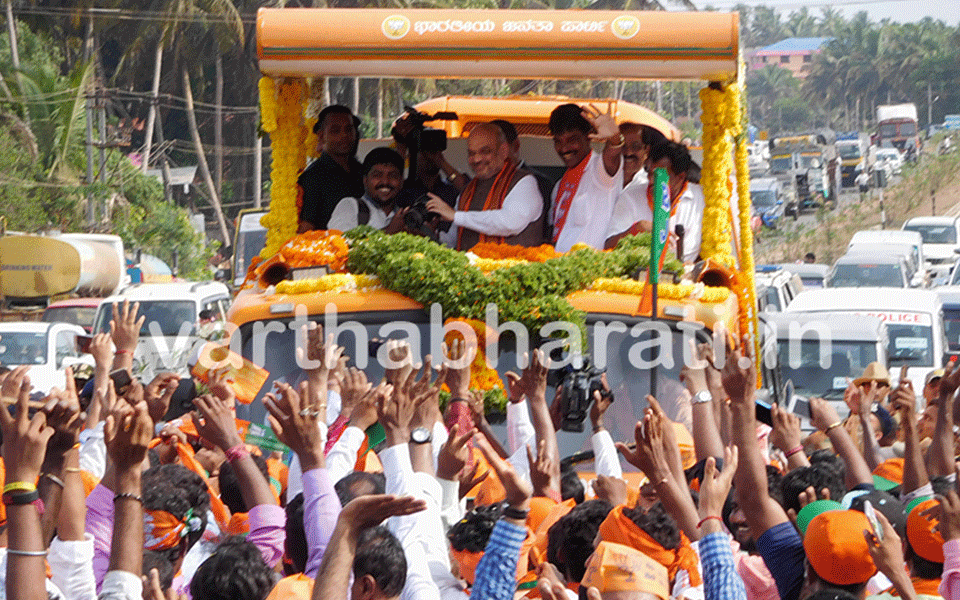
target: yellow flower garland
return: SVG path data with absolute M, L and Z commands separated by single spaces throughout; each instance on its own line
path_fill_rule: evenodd
M 701 283 L 693 284 L 680 284 L 658 283 L 658 297 L 676 300 L 697 300 L 708 303 L 717 303 L 725 301 L 731 293 L 729 289 L 720 287 L 708 287 Z M 597 278 L 590 287 L 591 290 L 632 295 L 641 295 L 644 289 L 646 282 L 629 279 L 614 278 Z
M 278 89 L 277 119 L 277 129 L 271 136 L 272 148 L 271 191 L 270 212 L 261 219 L 261 224 L 267 228 L 267 240 L 261 256 L 266 259 L 277 253 L 282 245 L 296 234 L 298 221 L 297 192 L 297 178 L 305 163 L 306 153 L 304 147 L 305 129 L 303 119 L 302 99 L 304 95 L 305 87 L 302 79 L 286 79 L 281 82 Z
M 267 76 L 260 78 L 258 85 L 260 98 L 261 120 L 261 129 L 267 133 L 272 133 L 276 131 L 278 125 L 277 120 L 277 104 L 275 83 L 273 79 Z
M 728 107 L 732 100 L 728 85 L 719 90 L 708 86 L 699 92 L 702 105 L 703 140 L 704 154 L 701 182 L 705 197 L 704 226 L 701 248 L 701 255 L 733 268 L 737 265 L 732 253 L 732 224 L 730 218 L 730 203 L 731 197 L 729 183 L 731 168 L 729 157 L 733 149 L 728 134 L 736 120 Z
M 282 281 L 276 285 L 276 293 L 281 294 L 289 294 L 294 295 L 299 294 L 332 292 L 337 293 L 352 291 L 359 291 L 375 289 L 380 287 L 380 280 L 374 275 L 358 275 L 337 273 L 324 276 L 319 278 L 290 281 Z

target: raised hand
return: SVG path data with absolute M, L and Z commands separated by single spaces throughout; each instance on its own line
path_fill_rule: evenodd
M 378 419 L 385 429 L 387 442 L 391 446 L 408 443 L 410 435 L 410 425 L 416 409 L 416 400 L 411 393 L 414 375 L 412 368 L 406 366 L 394 375 L 392 396 L 381 398 L 378 408 Z
M 160 421 L 168 410 L 171 399 L 179 384 L 180 377 L 176 373 L 166 372 L 157 375 L 144 389 L 143 396 L 147 403 L 150 416 L 154 422 Z M 210 390 L 219 398 L 224 388 L 230 389 L 219 378 L 215 379 L 212 372 Z
M 54 429 L 46 424 L 46 414 L 42 411 L 37 411 L 31 419 L 29 415 L 29 396 L 32 388 L 25 367 L 18 367 L 8 374 L 0 390 L 4 400 L 0 409 L 0 425 L 3 435 L 2 454 L 6 470 L 6 483 L 21 482 L 33 484 L 39 476 L 45 455 L 48 441 L 54 433 Z M 11 415 L 7 408 L 10 403 L 15 404 L 15 414 Z
M 944 369 L 944 373 L 939 382 L 939 397 L 942 399 L 951 399 L 960 385 L 960 368 L 955 361 L 949 361 Z
M 139 311 L 139 303 L 135 302 L 131 307 L 129 300 L 125 300 L 120 308 L 115 302 L 112 306 L 112 319 L 110 323 L 111 336 L 117 353 L 133 353 L 136 348 L 139 337 L 139 333 L 145 321 L 145 316 L 136 317 Z
M 581 113 L 584 117 L 595 128 L 595 133 L 590 133 L 590 138 L 594 140 L 609 140 L 621 134 L 619 128 L 614 117 L 612 104 L 608 106 L 608 111 L 605 113 L 591 103 L 588 107 L 583 107 Z
M 150 441 L 153 437 L 153 424 L 150 419 L 147 406 L 145 402 L 130 404 L 126 402 L 116 402 L 107 416 L 104 429 L 104 435 L 107 452 L 111 462 L 119 473 L 139 468 L 146 455 Z M 108 385 L 113 388 L 112 380 Z
M 593 402 L 590 409 L 590 419 L 595 433 L 604 427 L 603 417 L 608 408 L 612 405 L 614 398 L 610 393 L 603 394 L 599 391 L 594 391 L 593 396 Z M 603 383 L 607 392 L 610 389 L 606 387 L 605 373 L 603 376 Z
M 268 420 L 278 439 L 293 450 L 300 459 L 304 472 L 324 465 L 324 446 L 319 426 L 319 422 L 322 417 L 319 410 L 314 409 L 304 401 L 308 391 L 309 382 L 302 382 L 301 387 L 302 395 L 285 383 L 278 384 L 278 395 L 272 392 L 265 395 L 264 404 L 268 411 Z
M 530 471 L 530 476 L 534 491 L 534 496 L 551 498 L 559 496 L 561 490 L 560 481 L 561 476 L 559 463 L 546 452 L 546 441 L 542 439 L 538 445 L 537 455 L 534 456 L 530 447 L 526 445 L 526 450 Z
M 718 473 L 716 465 L 716 460 L 713 456 L 707 458 L 703 479 L 700 485 L 699 515 L 701 519 L 720 517 L 722 509 L 731 489 L 733 478 L 738 462 L 738 448 L 734 446 L 727 446 L 724 451 L 723 471 Z M 716 521 L 715 530 L 720 531 L 720 522 Z
M 450 430 L 448 440 L 439 450 L 437 465 L 437 478 L 455 482 L 457 476 L 464 468 L 468 459 L 469 451 L 468 443 L 477 432 L 474 428 L 461 435 L 459 433 L 459 425 L 455 424 Z
M 522 510 L 529 510 L 530 500 L 534 491 L 531 484 L 521 477 L 510 464 L 499 456 L 493 449 L 484 435 L 479 433 L 474 436 L 474 442 L 486 459 L 488 463 L 497 475 L 506 492 L 506 500 L 511 507 Z
M 593 483 L 593 489 L 598 499 L 605 500 L 614 506 L 625 505 L 628 499 L 627 490 L 627 482 L 620 478 L 602 475 L 597 475 L 596 479 Z
M 390 517 L 410 515 L 426 509 L 426 502 L 412 497 L 399 497 L 391 495 L 364 495 L 358 497 L 343 507 L 340 513 L 338 524 L 346 527 L 352 532 L 358 532 L 378 525 Z
M 236 428 L 236 422 L 232 409 L 233 407 L 223 400 L 211 394 L 198 396 L 194 401 L 197 410 L 192 413 L 193 421 L 200 436 L 224 452 L 243 443 Z
M 368 380 L 365 373 L 361 370 L 353 367 L 345 369 L 337 375 L 340 389 L 341 401 L 341 414 L 347 418 L 352 419 L 362 400 L 372 388 L 372 384 Z M 371 423 L 376 420 L 375 414 Z
M 114 357 L 114 351 L 112 345 L 111 335 L 107 333 L 99 333 L 93 336 L 89 348 L 89 353 L 93 356 L 96 367 L 108 370 L 111 368 Z
M 748 335 L 744 335 L 739 348 L 735 349 L 728 345 L 726 359 L 721 374 L 722 381 L 724 389 L 734 405 L 742 406 L 748 404 L 752 405 L 755 391 L 756 379 L 756 364 L 754 358 L 752 341 Z
M 811 398 L 809 404 L 810 404 L 811 424 L 819 430 L 826 433 L 828 429 L 840 423 L 840 418 L 835 408 L 827 401 L 821 398 Z
M 449 367 L 446 376 L 446 382 L 454 398 L 468 398 L 471 370 L 471 365 L 476 356 L 477 350 L 475 345 L 468 345 L 464 339 L 456 338 L 448 345 L 442 346 L 447 360 L 443 363 Z
M 46 415 L 47 425 L 55 431 L 49 442 L 47 451 L 62 454 L 73 448 L 78 441 L 82 423 L 80 416 L 80 405 L 71 368 L 67 367 L 65 370 L 66 388 L 63 392 L 56 388 L 52 389 L 42 410 Z
M 906 418 L 915 419 L 916 407 L 916 397 L 911 380 L 907 379 L 901 379 L 898 386 L 894 391 L 892 397 L 891 402 L 894 409 L 901 412 L 901 424 Z
M 780 408 L 777 404 L 773 404 L 771 408 L 771 417 L 773 429 L 770 435 L 770 440 L 773 445 L 781 451 L 786 453 L 800 446 L 802 436 L 800 420 L 799 416 Z

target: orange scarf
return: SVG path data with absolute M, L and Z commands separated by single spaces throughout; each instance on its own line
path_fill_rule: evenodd
M 565 225 L 573 199 L 578 189 L 580 182 L 592 155 L 592 150 L 577 166 L 566 171 L 558 184 L 558 190 L 554 208 L 554 226 L 553 243 L 555 246 Z
M 145 542 L 144 547 L 150 550 L 166 550 L 176 547 L 182 538 L 192 532 L 197 531 L 202 527 L 202 522 L 199 516 L 194 516 L 192 508 L 187 511 L 181 520 L 167 511 L 159 510 L 144 510 L 144 516 Z
M 685 181 L 681 190 L 675 199 L 671 199 L 671 206 L 670 215 L 671 217 L 675 216 L 680 199 L 687 189 L 688 183 Z M 651 213 L 652 215 L 655 211 L 654 204 L 654 184 L 652 181 L 647 185 L 646 192 L 646 196 Z
M 685 534 L 680 531 L 680 546 L 674 550 L 667 550 L 623 513 L 624 506 L 620 505 L 614 508 L 600 526 L 599 532 L 602 540 L 622 544 L 636 549 L 642 552 L 667 568 L 671 583 L 673 582 L 678 571 L 682 569 L 687 572 L 692 586 L 699 586 L 702 582 L 699 572 L 697 556 Z
M 197 474 L 202 478 L 207 487 L 210 498 L 210 508 L 222 532 L 228 529 L 230 521 L 230 514 L 229 510 L 219 497 L 219 495 L 211 488 L 206 476 L 206 471 L 195 458 L 193 448 L 186 444 L 177 443 L 177 453 L 182 465 L 193 472 Z
M 510 190 L 510 186 L 517 169 L 517 164 L 508 159 L 496 177 L 493 185 L 484 202 L 482 211 L 502 209 L 503 201 Z M 472 204 L 478 183 L 478 178 L 473 178 L 461 194 L 458 211 L 469 211 Z M 480 242 L 486 242 L 503 243 L 504 238 L 499 236 L 489 236 L 480 232 Z M 457 249 L 461 247 L 462 228 L 458 231 Z

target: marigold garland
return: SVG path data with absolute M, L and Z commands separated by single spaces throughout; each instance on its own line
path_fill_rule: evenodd
M 294 268 L 317 266 L 327 266 L 332 271 L 338 272 L 344 270 L 348 256 L 349 248 L 344 238 L 335 230 L 315 230 L 300 234 L 286 243 L 279 252 L 282 259 L 289 267 Z
M 297 178 L 305 163 L 304 139 L 305 135 L 302 104 L 305 88 L 303 79 L 283 79 L 278 87 L 277 122 L 276 131 L 271 135 L 272 153 L 270 213 L 261 218 L 261 224 L 267 228 L 267 238 L 261 257 L 268 258 L 277 253 L 282 245 L 296 234 L 299 213 L 297 205 Z
M 754 354 L 757 364 L 757 372 L 761 373 L 760 366 L 761 357 L 760 346 L 760 338 L 758 334 L 756 293 L 754 273 L 755 267 L 753 249 L 753 237 L 749 223 L 751 213 L 750 184 L 747 142 L 746 86 L 734 85 L 732 90 L 733 94 L 733 104 L 739 109 L 737 124 L 735 160 L 740 223 L 740 272 L 737 289 L 739 304 L 739 312 L 740 330 L 749 334 L 754 344 Z
M 270 77 L 264 76 L 259 79 L 258 85 L 260 98 L 260 109 L 261 129 L 267 133 L 271 133 L 275 132 L 278 126 L 277 119 L 277 103 L 275 81 Z
M 467 324 L 474 332 L 477 337 L 478 345 L 477 352 L 471 364 L 470 389 L 477 389 L 485 392 L 495 388 L 504 389 L 504 385 L 497 371 L 488 365 L 486 357 L 487 344 L 493 342 L 487 338 L 495 332 L 487 329 L 485 322 L 473 319 L 456 318 L 446 320 L 445 325 L 455 321 Z M 448 345 L 456 339 L 462 339 L 462 335 L 455 331 L 450 331 L 444 339 Z
M 290 281 L 282 281 L 276 285 L 276 293 L 281 294 L 288 294 L 292 295 L 314 293 L 325 293 L 329 292 L 338 293 L 360 291 L 367 291 L 381 287 L 379 279 L 372 275 L 357 275 L 342 273 L 335 273 L 318 278 Z
M 739 121 L 739 108 L 731 110 L 733 100 L 729 85 L 719 89 L 709 86 L 700 91 L 702 110 L 704 156 L 701 180 L 705 198 L 704 223 L 709 225 L 704 227 L 700 254 L 705 258 L 711 258 L 732 268 L 736 268 L 736 261 L 732 254 L 732 224 L 730 218 L 730 207 L 731 197 L 729 185 L 731 167 L 729 158 L 732 152 L 732 145 L 728 134 Z
M 534 247 L 530 247 L 490 242 L 482 242 L 475 245 L 470 251 L 479 257 L 486 259 L 507 259 L 534 262 L 542 262 L 560 256 L 552 245 L 545 244 Z
M 680 284 L 658 283 L 658 297 L 676 300 L 697 300 L 708 303 L 717 303 L 725 301 L 731 293 L 727 288 L 705 286 L 701 283 L 693 284 Z M 597 291 L 634 295 L 642 294 L 646 285 L 644 281 L 621 278 L 599 278 L 592 283 L 589 289 Z
M 485 273 L 489 273 L 501 269 L 511 267 L 518 264 L 524 264 L 529 261 L 524 260 L 507 258 L 501 259 L 478 258 L 472 261 L 472 264 Z

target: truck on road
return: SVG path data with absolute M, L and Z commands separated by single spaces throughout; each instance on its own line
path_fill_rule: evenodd
M 842 187 L 854 187 L 857 176 L 867 167 L 867 156 L 866 145 L 860 136 L 859 132 L 844 132 L 837 135 L 836 149 L 840 159 L 841 167 L 841 181 Z
M 917 109 L 915 104 L 906 103 L 894 105 L 883 105 L 877 106 L 877 117 L 878 129 L 874 140 L 876 145 L 882 148 L 896 148 L 907 156 L 916 156 L 921 148 L 919 133 Z

